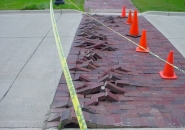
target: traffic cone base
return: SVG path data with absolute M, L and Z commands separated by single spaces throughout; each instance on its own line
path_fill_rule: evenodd
M 172 66 L 173 64 L 174 60 L 173 51 L 170 51 L 169 56 L 168 54 L 167 61 L 168 63 L 165 63 L 165 65 L 163 71 L 161 71 L 159 72 L 160 76 L 164 79 L 177 79 L 177 77 L 174 71 L 174 67 Z M 169 62 L 170 64 L 168 64 Z M 170 65 L 171 63 L 172 65 Z
M 148 53 L 149 51 L 149 49 L 148 46 L 146 50 L 145 50 L 139 47 L 137 47 L 136 50 L 138 52 Z
M 134 36 L 136 35 L 126 34 L 126 36 L 137 38 L 137 37 L 141 37 L 141 35 L 138 35 Z
M 173 74 L 175 75 L 168 77 L 170 76 L 165 76 L 163 73 L 163 71 L 160 71 L 159 73 L 162 78 L 165 79 L 177 79 L 177 77 L 175 73 Z

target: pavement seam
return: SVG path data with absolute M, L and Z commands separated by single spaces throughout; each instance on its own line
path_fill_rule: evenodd
M 9 88 L 6 92 L 2 98 L 1 100 L 0 98 L 0 102 L 2 102 L 2 101 L 8 93 L 11 88 L 18 77 L 19 75 L 25 67 L 35 53 L 36 52 L 43 41 L 47 36 L 52 29 L 52 27 L 50 27 L 50 28 L 46 34 L 42 39 L 39 44 L 33 52 L 26 62 L 20 70 L 15 78 Z M 61 16 L 62 13 L 61 13 L 57 20 L 55 21 L 59 21 L 58 20 Z
M 180 22 L 184 24 L 185 24 L 185 22 L 182 21 L 177 18 L 174 17 L 174 19 L 175 19 Z

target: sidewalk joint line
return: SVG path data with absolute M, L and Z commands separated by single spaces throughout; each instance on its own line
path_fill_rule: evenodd
M 52 29 L 52 25 L 46 34 L 42 39 L 39 44 L 33 52 L 26 62 L 16 76 L 9 88 L 4 95 L 0 100 L 1 103 L 2 101 L 8 93 L 16 80 L 22 71 L 30 60 L 35 53 L 38 49 L 40 45 L 41 45 L 43 41 L 47 36 Z M 58 21 L 61 16 L 62 13 L 61 13 L 56 21 Z

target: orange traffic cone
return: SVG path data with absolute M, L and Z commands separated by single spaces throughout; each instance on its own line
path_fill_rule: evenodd
M 132 24 L 132 12 L 130 10 L 129 13 L 128 17 L 127 22 L 124 23 L 126 24 Z
M 133 19 L 133 23 L 131 25 L 130 30 L 130 34 L 127 34 L 127 36 L 136 37 L 134 38 L 142 36 L 140 34 L 139 36 L 138 22 L 137 10 L 135 10 L 134 13 Z
M 160 76 L 165 79 L 177 79 L 177 77 L 175 73 L 174 72 L 174 67 L 170 65 L 167 63 L 166 62 L 164 69 L 164 70 L 159 72 Z M 173 64 L 174 60 L 173 51 L 169 51 L 171 52 L 169 53 L 167 61 L 171 64 Z
M 127 7 L 123 6 L 122 11 L 122 15 L 121 16 L 122 18 L 126 18 L 126 8 Z
M 142 35 L 140 39 L 140 46 L 144 47 L 143 48 L 139 47 L 136 48 L 136 51 L 139 52 L 149 52 L 149 48 L 147 46 L 147 41 L 146 34 L 146 30 L 143 30 L 142 33 Z M 144 48 L 147 50 L 142 49 Z

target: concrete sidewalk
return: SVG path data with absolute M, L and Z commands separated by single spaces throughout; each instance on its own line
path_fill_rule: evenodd
M 167 38 L 180 53 L 185 57 L 185 23 L 185 13 L 178 13 L 160 12 L 146 12 L 141 14 L 154 26 Z
M 42 11 L 38 12 L 32 11 L 17 11 L 15 12 L 0 12 L 0 81 L 0 128 L 42 128 L 44 123 L 45 117 L 49 110 L 60 78 L 62 73 L 58 55 L 54 39 L 53 32 L 51 25 L 51 21 L 49 11 Z M 66 57 L 68 55 L 70 48 L 72 42 L 78 26 L 81 20 L 82 15 L 78 13 L 64 14 L 60 11 L 56 11 L 55 14 L 62 43 Z

